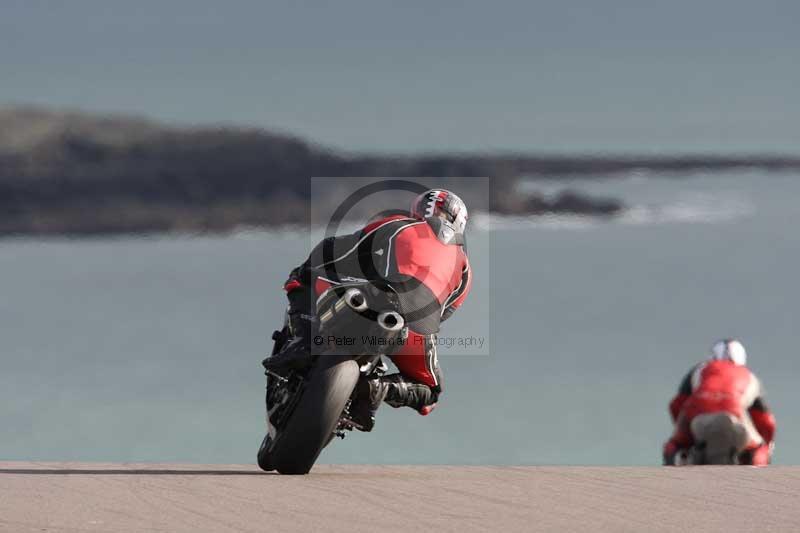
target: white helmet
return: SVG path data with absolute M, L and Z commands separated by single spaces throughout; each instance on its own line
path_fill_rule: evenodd
M 737 339 L 725 339 L 719 341 L 714 344 L 711 351 L 712 359 L 717 360 L 727 360 L 742 366 L 746 365 L 747 355 L 745 348 Z
M 411 208 L 411 216 L 420 220 L 427 221 L 440 241 L 445 244 L 465 245 L 465 233 L 468 216 L 467 207 L 460 197 L 449 191 L 442 189 L 432 189 L 421 194 L 414 199 Z

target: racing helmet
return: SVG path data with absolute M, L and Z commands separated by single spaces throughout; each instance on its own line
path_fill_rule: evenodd
M 426 221 L 431 227 L 439 240 L 444 244 L 450 244 L 465 245 L 465 232 L 468 215 L 466 204 L 455 193 L 442 189 L 431 189 L 421 194 L 414 199 L 411 208 L 411 214 L 414 218 Z
M 747 357 L 746 351 L 741 342 L 735 339 L 724 339 L 715 343 L 711 350 L 711 355 L 713 360 L 727 360 L 742 366 L 746 365 Z

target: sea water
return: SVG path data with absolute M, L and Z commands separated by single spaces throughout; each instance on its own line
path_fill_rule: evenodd
M 719 337 L 739 336 L 749 350 L 751 367 L 762 380 L 778 420 L 776 464 L 800 463 L 800 427 L 796 423 L 800 249 L 800 181 L 796 175 L 751 172 L 673 177 L 639 172 L 602 180 L 535 181 L 525 187 L 552 193 L 567 186 L 590 193 L 622 198 L 630 208 L 611 221 L 577 217 L 501 218 L 476 215 L 468 243 L 476 281 L 467 303 L 444 326 L 440 354 L 445 383 L 439 407 L 429 416 L 383 406 L 374 431 L 335 441 L 321 456 L 321 462 L 354 463 L 541 464 L 659 465 L 661 445 L 671 429 L 666 406 L 684 374 Z M 318 231 L 245 232 L 225 237 L 178 236 L 80 240 L 0 240 L 0 460 L 172 461 L 214 463 L 252 463 L 264 430 L 262 358 L 269 352 L 271 331 L 280 325 L 285 304 L 281 286 L 289 270 L 304 259 Z M 477 339 L 467 348 L 457 339 Z

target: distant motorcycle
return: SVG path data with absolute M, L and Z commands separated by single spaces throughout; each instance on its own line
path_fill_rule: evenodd
M 690 448 L 679 451 L 675 458 L 675 466 L 694 465 L 723 465 L 752 464 L 751 452 L 747 448 L 751 434 L 742 420 L 726 412 L 700 414 L 691 420 L 690 429 L 695 443 Z
M 399 296 L 390 284 L 358 281 L 340 284 L 328 289 L 317 300 L 317 312 L 320 328 L 307 353 L 286 368 L 267 370 L 267 431 L 257 455 L 258 465 L 265 471 L 275 470 L 283 474 L 305 474 L 309 472 L 321 452 L 335 436 L 344 438 L 346 432 L 363 428 L 351 417 L 350 408 L 358 400 L 356 393 L 358 380 L 371 379 L 389 370 L 382 358 L 407 336 L 404 316 L 400 313 Z M 274 332 L 273 356 L 290 339 L 286 320 L 282 330 Z

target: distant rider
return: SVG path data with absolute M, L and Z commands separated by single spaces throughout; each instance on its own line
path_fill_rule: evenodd
M 289 328 L 293 338 L 282 351 L 264 361 L 265 368 L 277 368 L 301 353 L 309 353 L 309 340 L 315 336 L 318 323 L 315 310 L 317 297 L 331 287 L 343 281 L 364 280 L 368 281 L 385 280 L 400 289 L 402 304 L 415 312 L 409 322 L 408 338 L 401 348 L 389 356 L 400 372 L 363 382 L 357 396 L 369 401 L 357 401 L 351 410 L 354 418 L 367 432 L 373 428 L 375 412 L 383 400 L 393 407 L 408 406 L 425 416 L 433 409 L 442 391 L 442 379 L 437 357 L 436 338 L 441 322 L 449 318 L 464 301 L 471 287 L 472 275 L 464 246 L 467 212 L 464 202 L 455 194 L 446 190 L 434 189 L 421 194 L 413 201 L 410 214 L 384 217 L 349 235 L 329 237 L 318 244 L 304 263 L 292 271 L 284 287 L 289 301 Z
M 693 446 L 693 437 L 689 426 L 694 418 L 702 414 L 725 412 L 739 419 L 747 430 L 749 441 L 739 459 L 742 464 L 766 465 L 770 462 L 776 427 L 775 419 L 764 401 L 762 388 L 759 379 L 745 366 L 747 357 L 745 349 L 738 340 L 726 339 L 713 345 L 711 359 L 695 366 L 684 378 L 677 394 L 670 403 L 669 408 L 675 427 L 672 437 L 665 443 L 663 453 L 665 465 L 675 465 L 677 453 Z

